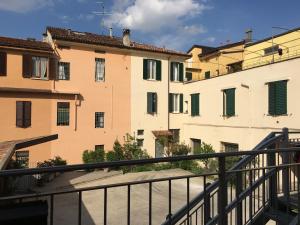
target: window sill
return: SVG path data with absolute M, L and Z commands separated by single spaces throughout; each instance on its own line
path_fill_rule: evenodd
M 200 115 L 191 115 L 192 118 L 194 118 L 197 117 L 195 118 L 202 116 Z
M 273 117 L 286 117 L 292 115 L 290 114 L 283 114 L 277 115 L 265 114 L 266 116 Z
M 96 83 L 101 83 L 99 82 L 103 83 L 106 81 L 104 80 L 95 80 Z
M 237 115 L 230 115 L 232 116 L 226 115 L 222 115 L 220 116 L 226 119 L 237 117 Z
M 147 79 L 144 81 L 148 81 L 157 82 L 162 80 L 151 79 Z
M 169 112 L 172 114 L 183 114 L 180 112 Z
M 43 78 L 31 77 L 31 80 L 36 80 L 49 81 L 49 78 Z
M 171 81 L 171 83 L 183 83 L 183 81 Z

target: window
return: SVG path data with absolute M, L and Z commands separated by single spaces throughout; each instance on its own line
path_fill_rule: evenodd
M 187 81 L 191 81 L 192 79 L 192 72 L 186 72 L 186 79 Z
M 174 113 L 183 113 L 183 94 L 176 94 L 170 93 L 169 96 L 169 112 Z
M 70 109 L 70 104 L 67 102 L 58 102 L 57 105 L 57 126 L 69 126 L 69 122 L 70 118 L 69 119 Z
M 157 60 L 149 59 L 144 59 L 143 62 L 143 79 L 146 80 L 156 80 L 160 81 L 161 79 L 161 61 Z
M 95 150 L 104 150 L 104 145 L 95 145 Z
M 269 88 L 269 115 L 273 115 L 274 116 L 287 114 L 287 81 L 275 81 L 277 82 L 272 82 L 268 84 Z
M 22 128 L 27 128 L 31 126 L 31 102 L 29 101 L 17 101 L 16 104 L 16 126 Z
M 180 129 L 170 129 L 170 131 L 172 134 L 172 141 L 175 143 L 179 143 L 180 139 Z
M 171 81 L 183 82 L 183 63 L 173 62 L 171 62 Z
M 16 161 L 19 167 L 20 166 L 22 168 L 28 168 L 29 162 L 29 151 L 27 150 L 23 151 L 16 151 Z
M 137 135 L 144 135 L 144 130 L 137 130 Z
M 6 76 L 7 74 L 7 53 L 5 52 L 0 52 L 0 76 Z
M 192 143 L 192 148 L 194 153 L 195 151 L 196 150 L 200 149 L 201 145 L 201 139 L 195 139 L 193 138 L 191 139 Z
M 104 128 L 104 112 L 96 112 L 95 115 L 95 128 Z
M 70 63 L 64 62 L 59 62 L 59 66 L 58 77 L 59 80 L 70 80 Z
M 279 49 L 279 45 L 276 45 L 269 47 L 265 49 L 264 50 L 264 54 L 267 55 L 271 55 L 277 53 Z
M 237 152 L 239 149 L 239 145 L 235 143 L 221 142 L 222 148 L 223 151 L 226 152 Z
M 47 79 L 47 74 L 48 62 L 48 58 L 40 57 L 32 57 L 32 77 L 37 78 L 43 79 Z
M 147 112 L 148 114 L 152 114 L 157 113 L 157 93 L 149 92 L 147 94 Z
M 201 115 L 199 113 L 199 100 L 200 94 L 192 94 L 191 97 L 191 116 L 197 116 Z
M 95 81 L 104 81 L 105 79 L 105 59 L 100 58 L 96 58 L 95 61 L 96 66 L 95 71 Z
M 235 116 L 235 88 L 231 88 L 233 89 L 229 89 L 223 90 L 223 116 L 232 117 L 230 116 Z
M 144 139 L 137 139 L 137 144 L 139 147 L 143 147 Z
M 210 71 L 206 71 L 205 74 L 205 79 L 209 79 L 210 77 Z

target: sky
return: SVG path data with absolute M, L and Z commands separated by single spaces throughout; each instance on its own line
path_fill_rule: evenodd
M 300 27 L 300 0 L 294 0 L 171 0 L 0 0 L 0 36 L 4 36 L 20 38 L 34 38 L 41 40 L 47 26 L 61 27 L 79 31 L 91 32 L 101 34 L 108 34 L 108 28 L 112 27 L 114 36 L 121 36 L 124 28 L 131 28 L 131 38 L 136 41 L 182 51 L 187 51 L 192 45 L 197 44 L 211 46 L 217 46 L 242 40 L 245 36 L 245 31 L 249 28 L 253 29 L 253 39 L 258 40 L 285 31 L 271 27 L 281 27 L 287 29 Z M 106 13 L 100 16 L 95 14 L 94 11 L 103 12 L 103 6 Z

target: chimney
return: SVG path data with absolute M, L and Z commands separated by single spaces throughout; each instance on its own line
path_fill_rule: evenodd
M 252 37 L 253 33 L 252 29 L 248 29 L 247 31 L 246 29 L 245 35 L 246 33 L 245 42 L 247 43 L 251 43 L 252 41 Z
M 131 43 L 130 38 L 130 29 L 123 29 L 123 44 L 128 47 L 130 47 Z
M 113 28 L 109 28 L 109 36 L 112 37 L 113 37 Z

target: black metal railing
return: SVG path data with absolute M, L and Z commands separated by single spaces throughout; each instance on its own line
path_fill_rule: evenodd
M 36 175 L 44 173 L 51 173 L 110 168 L 168 162 L 172 163 L 187 160 L 196 160 L 210 158 L 218 159 L 218 171 L 213 173 L 196 174 L 150 179 L 146 179 L 76 188 L 65 190 L 56 190 L 39 193 L 19 194 L 8 195 L 0 197 L 0 205 L 8 205 L 39 200 L 45 200 L 48 205 L 48 224 L 54 225 L 67 223 L 61 218 L 57 218 L 57 212 L 67 209 L 60 208 L 56 201 L 71 195 L 76 207 L 71 211 L 73 220 L 72 224 L 85 224 L 87 218 L 83 195 L 96 191 L 99 198 L 93 200 L 100 203 L 99 217 L 96 223 L 94 218 L 90 219 L 90 224 L 149 224 L 164 224 L 209 225 L 216 224 L 223 225 L 234 224 L 238 225 L 251 224 L 258 220 L 267 221 L 265 212 L 272 208 L 276 208 L 282 198 L 288 201 L 295 193 L 299 195 L 298 169 L 300 171 L 300 164 L 292 161 L 292 154 L 300 151 L 300 147 L 290 144 L 288 131 L 286 128 L 283 132 L 271 133 L 251 151 L 228 152 L 183 156 L 100 163 L 60 166 L 48 168 L 37 168 L 17 170 L 8 170 L 0 171 L 0 179 L 6 179 L 10 177 Z M 119 212 L 113 216 L 110 211 L 112 203 L 109 199 L 116 189 L 123 193 L 123 202 L 120 198 L 115 204 L 125 203 L 123 208 L 118 208 Z M 140 206 L 137 202 L 135 189 L 142 186 L 146 191 L 139 197 L 146 199 L 146 205 Z M 172 189 L 177 181 L 183 182 L 185 191 L 181 191 L 180 200 L 175 200 L 177 193 Z M 225 161 L 231 157 L 242 157 L 231 169 L 227 170 Z M 202 184 L 197 194 L 192 190 L 191 185 L 196 179 L 201 180 Z M 165 198 L 155 199 L 155 192 L 160 184 L 165 184 L 160 190 Z M 218 177 L 217 181 L 211 182 L 211 176 Z M 287 206 L 284 211 L 289 212 L 292 206 Z

